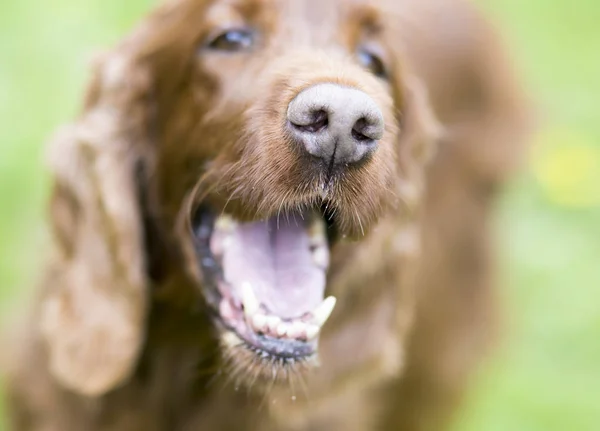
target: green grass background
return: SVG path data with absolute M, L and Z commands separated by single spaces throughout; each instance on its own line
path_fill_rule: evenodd
M 476 378 L 464 409 L 457 417 L 456 431 L 600 431 L 600 0 L 479 0 L 502 27 L 524 79 L 541 112 L 542 127 L 533 139 L 531 160 L 522 175 L 511 183 L 498 210 L 496 226 L 502 255 L 504 285 L 502 297 L 506 318 L 505 342 Z M 87 71 L 87 62 L 94 51 L 114 43 L 147 9 L 151 0 L 8 0 L 0 2 L 0 317 L 19 310 L 14 299 L 36 280 L 43 236 L 43 205 L 47 189 L 47 179 L 40 169 L 43 158 L 42 146 L 56 126 L 73 117 L 78 107 Z M 3 426 L 0 404 L 0 431 Z

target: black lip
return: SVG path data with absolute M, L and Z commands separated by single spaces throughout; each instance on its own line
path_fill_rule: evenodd
M 200 206 L 194 213 L 192 221 L 192 230 L 194 246 L 202 278 L 201 283 L 201 292 L 211 308 L 218 327 L 233 332 L 244 342 L 248 349 L 265 358 L 276 358 L 286 361 L 306 359 L 316 354 L 316 341 L 284 340 L 275 338 L 256 333 L 250 329 L 241 333 L 228 325 L 222 319 L 218 310 L 223 297 L 217 286 L 217 281 L 223 277 L 223 270 L 215 259 L 210 249 L 210 239 L 213 231 L 216 215 L 208 206 Z
M 282 340 L 257 334 L 255 343 L 246 342 L 251 349 L 255 349 L 265 357 L 274 356 L 284 359 L 296 359 L 307 358 L 315 354 L 315 350 L 314 343 L 306 342 L 295 340 Z
M 201 292 L 210 306 L 212 307 L 213 311 L 217 311 L 222 298 L 215 281 L 222 276 L 222 270 L 214 258 L 210 249 L 210 240 L 213 230 L 214 222 L 216 218 L 213 212 L 206 207 L 199 207 L 194 213 L 192 221 L 192 232 L 194 247 L 197 258 L 197 263 L 201 271 L 202 278 L 201 283 L 202 287 Z

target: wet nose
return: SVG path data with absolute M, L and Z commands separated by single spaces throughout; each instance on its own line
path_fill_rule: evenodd
M 382 138 L 384 131 L 384 122 L 382 113 L 375 101 L 367 94 L 361 90 L 332 83 L 320 83 L 312 86 L 300 92 L 290 103 L 288 107 L 287 117 L 291 127 L 291 132 L 309 154 L 322 159 L 329 165 L 358 163 L 376 150 L 378 141 Z

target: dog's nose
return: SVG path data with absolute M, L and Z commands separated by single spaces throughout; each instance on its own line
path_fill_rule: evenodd
M 291 127 L 292 134 L 303 146 L 309 154 L 320 158 L 329 164 L 347 164 L 359 162 L 376 150 L 378 141 L 382 138 L 384 131 L 384 122 L 382 113 L 375 101 L 364 92 L 358 89 L 331 83 L 321 83 L 310 87 L 300 92 L 290 103 L 288 107 L 287 117 Z

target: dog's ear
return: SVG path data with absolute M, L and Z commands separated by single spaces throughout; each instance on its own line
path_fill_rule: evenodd
M 504 43 L 494 29 L 484 22 L 474 33 L 480 36 L 473 41 L 474 45 L 463 59 L 462 69 L 463 79 L 456 86 L 456 97 L 461 103 L 456 102 L 458 114 L 448 125 L 448 135 L 446 141 L 454 147 L 464 169 L 481 186 L 493 190 L 522 167 L 530 135 L 537 124 L 527 93 L 518 80 L 514 64 Z
M 151 73 L 138 61 L 119 50 L 97 61 L 83 112 L 78 120 L 61 131 L 50 147 L 50 166 L 53 179 L 53 190 L 50 207 L 54 250 L 41 305 L 41 333 L 47 345 L 51 374 L 65 387 L 86 395 L 100 395 L 116 387 L 131 375 L 144 342 L 149 289 L 147 244 L 144 223 L 147 218 L 145 181 L 151 173 L 155 146 L 151 132 L 154 119 Z

